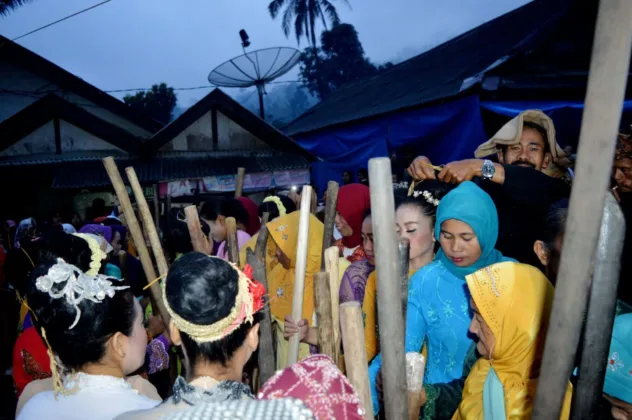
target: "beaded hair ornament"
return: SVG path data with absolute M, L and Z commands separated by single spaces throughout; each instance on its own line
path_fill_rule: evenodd
M 284 216 L 287 214 L 287 210 L 278 196 L 268 196 L 270 197 L 266 197 L 263 201 L 263 203 L 269 202 L 273 202 L 277 207 L 279 211 L 279 216 Z
M 253 322 L 253 315 L 264 307 L 264 303 L 265 287 L 260 283 L 252 279 L 252 266 L 245 265 L 243 273 L 236 265 L 230 263 L 233 268 L 238 274 L 238 290 L 235 303 L 226 317 L 210 325 L 203 325 L 195 324 L 184 319 L 180 316 L 170 307 L 166 294 L 166 284 L 168 280 L 163 283 L 163 300 L 166 308 L 178 330 L 185 333 L 198 343 L 203 343 L 214 342 L 222 339 L 234 331 L 246 322 Z M 218 258 L 214 257 L 209 256 L 209 258 Z
M 92 276 L 97 276 L 100 270 L 103 261 L 107 256 L 103 250 L 102 250 L 100 245 L 93 237 L 88 234 L 78 233 L 71 234 L 82 239 L 86 241 L 88 244 L 92 254 L 91 257 L 90 269 L 86 273 L 87 275 Z
M 67 302 L 75 308 L 76 314 L 74 322 L 68 329 L 73 329 L 79 321 L 81 314 L 81 310 L 78 305 L 84 300 L 88 300 L 98 304 L 107 297 L 112 298 L 117 290 L 121 290 L 129 288 L 129 286 L 112 286 L 111 277 L 99 274 L 95 276 L 85 273 L 75 266 L 67 263 L 63 259 L 58 258 L 57 263 L 50 268 L 46 274 L 37 278 L 36 283 L 36 287 L 40 292 L 48 293 L 51 298 L 56 299 L 64 298 Z
M 440 201 L 439 199 L 435 198 L 431 192 L 426 190 L 422 191 L 416 191 L 415 188 L 418 183 L 413 181 L 410 185 L 408 192 L 408 197 L 412 196 L 415 198 L 422 196 L 427 203 L 431 204 L 436 207 L 439 205 Z

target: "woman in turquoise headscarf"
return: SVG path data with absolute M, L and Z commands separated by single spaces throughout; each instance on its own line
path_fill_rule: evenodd
M 504 261 L 511 261 L 494 248 L 498 237 L 498 218 L 496 208 L 490 196 L 472 182 L 465 182 L 444 196 L 438 207 L 434 234 L 441 246 L 432 263 L 422 268 L 410 279 L 407 311 L 405 352 L 420 352 L 425 341 L 428 352 L 424 382 L 425 403 L 420 417 L 428 419 L 451 417 L 456 410 L 460 401 L 463 382 L 464 365 L 473 361 L 473 343 L 467 332 L 472 318 L 469 303 L 470 297 L 464 277 L 492 264 Z M 378 413 L 380 407 L 376 382 L 381 365 L 381 354 L 370 365 L 369 370 L 374 412 Z
M 613 328 L 603 390 L 604 396 L 607 401 L 610 414 L 614 419 L 632 419 L 632 313 L 626 313 L 615 318 Z

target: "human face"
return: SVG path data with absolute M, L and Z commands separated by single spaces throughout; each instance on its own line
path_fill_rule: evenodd
M 545 141 L 541 134 L 535 129 L 524 126 L 519 144 L 507 146 L 505 153 L 499 151 L 499 159 L 501 163 L 534 168 L 539 171 L 547 168 L 550 160 L 550 153 L 545 152 L 546 148 Z
M 399 207 L 396 212 L 396 230 L 399 238 L 405 238 L 409 240 L 409 259 L 411 262 L 416 261 L 426 256 L 432 257 L 435 239 L 432 227 L 432 219 L 424 215 L 420 208 L 414 205 L 410 205 L 406 204 Z
M 362 226 L 362 246 L 365 253 L 369 262 L 373 265 L 375 265 L 374 244 L 373 240 L 372 221 L 370 216 L 364 219 Z
M 441 226 L 440 242 L 442 250 L 449 259 L 456 265 L 460 267 L 467 267 L 472 265 L 480 258 L 482 251 L 475 233 L 471 227 L 467 223 L 454 219 L 450 219 L 443 222 Z
M 621 159 L 615 161 L 613 165 L 613 178 L 620 192 L 625 193 L 632 192 L 632 159 Z
M 147 343 L 147 335 L 143 323 L 143 311 L 139 303 L 136 299 L 133 299 L 136 317 L 135 315 L 134 326 L 131 335 L 127 337 L 123 336 L 122 342 L 124 355 L 122 360 L 123 366 L 123 370 L 126 375 L 133 373 L 142 366 L 144 362 Z
M 214 242 L 220 243 L 226 240 L 227 233 L 226 231 L 225 222 L 223 216 L 219 216 L 217 220 L 213 221 L 208 221 L 210 228 L 210 233 L 212 238 Z
M 116 231 L 115 230 L 114 235 L 111 243 L 112 249 L 113 247 L 112 254 L 114 256 L 118 256 L 122 248 L 121 240 L 121 236 L 120 232 Z
M 479 311 L 474 301 L 470 298 L 470 303 L 473 313 L 473 317 L 469 329 L 472 334 L 476 335 L 478 339 L 477 350 L 484 359 L 490 360 L 493 355 L 493 351 L 496 340 L 491 329 L 485 321 Z
M 288 271 L 291 267 L 291 261 L 290 259 L 282 250 L 276 243 L 273 239 L 274 243 L 275 251 L 275 256 L 278 262 Z
M 351 183 L 352 182 L 352 178 L 351 173 L 347 172 L 344 172 L 343 175 L 343 184 L 346 185 Z
M 353 235 L 353 230 L 342 216 L 338 213 L 336 213 L 335 222 L 336 227 L 343 237 L 348 237 Z

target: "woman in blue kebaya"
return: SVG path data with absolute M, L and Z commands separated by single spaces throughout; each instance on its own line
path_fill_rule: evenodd
M 492 264 L 504 261 L 511 261 L 494 248 L 498 237 L 498 218 L 495 206 L 488 194 L 471 182 L 465 182 L 444 196 L 438 207 L 434 234 L 441 246 L 433 262 L 419 270 L 410 280 L 406 326 L 406 352 L 420 352 L 425 342 L 428 352 L 424 382 L 425 400 L 422 418 L 442 417 L 441 413 L 452 415 L 458 406 L 461 394 L 460 390 L 452 388 L 463 386 L 462 378 L 465 361 L 473 341 L 468 334 L 471 317 L 469 302 L 470 297 L 465 280 L 465 276 Z M 381 354 L 370 365 L 369 370 L 374 412 L 380 411 L 376 382 L 381 366 Z

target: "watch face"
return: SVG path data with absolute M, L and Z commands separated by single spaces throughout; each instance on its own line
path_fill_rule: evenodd
M 485 161 L 484 163 L 481 171 L 484 178 L 492 178 L 495 172 L 495 168 L 491 162 L 489 161 Z

